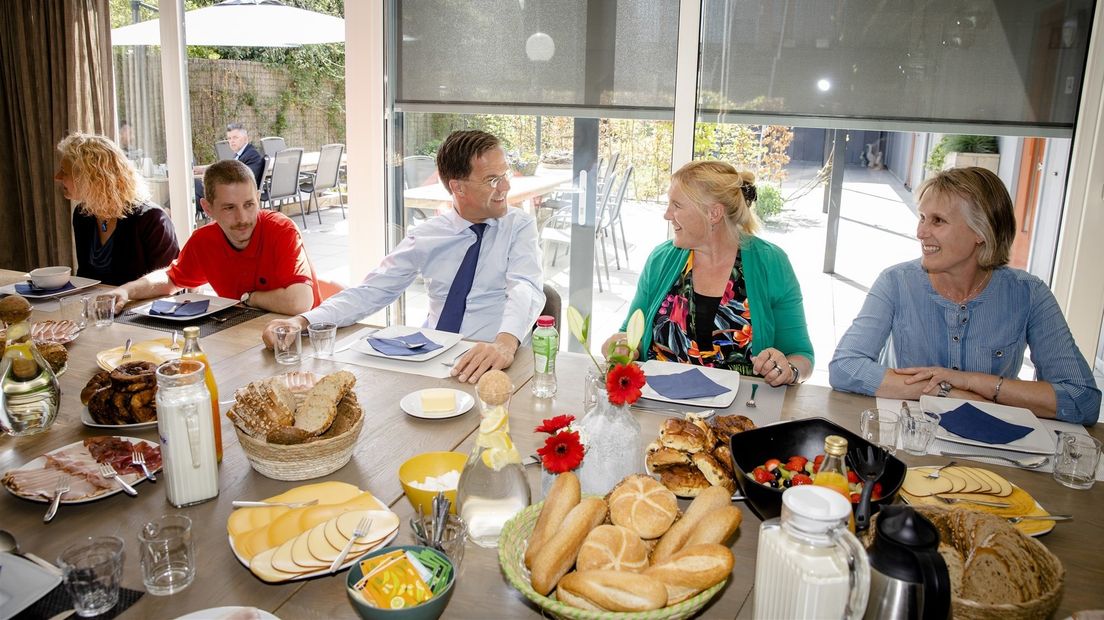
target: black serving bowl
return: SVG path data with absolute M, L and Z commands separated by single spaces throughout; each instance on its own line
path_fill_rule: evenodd
M 748 477 L 754 468 L 773 458 L 780 459 L 784 464 L 790 456 L 798 455 L 813 459 L 824 452 L 824 439 L 829 435 L 838 435 L 847 439 L 849 452 L 857 447 L 863 449 L 873 444 L 854 433 L 823 418 L 809 418 L 778 423 L 735 434 L 731 439 L 731 448 L 736 469 L 736 481 L 751 510 L 762 520 L 778 517 L 781 510 L 783 489 L 765 486 Z M 883 495 L 880 499 L 872 501 L 871 514 L 877 513 L 881 506 L 893 503 L 903 483 L 907 467 L 902 461 L 889 455 L 884 473 L 878 481 L 882 484 Z

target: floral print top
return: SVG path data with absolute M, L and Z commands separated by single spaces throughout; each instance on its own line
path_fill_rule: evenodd
M 713 320 L 713 334 L 711 343 L 697 343 L 692 335 L 699 333 L 695 321 L 697 316 L 692 274 L 694 253 L 690 251 L 684 271 L 668 291 L 654 320 L 652 343 L 646 358 L 734 370 L 744 375 L 754 375 L 752 363 L 752 327 L 741 257 L 738 252 L 729 279 Z

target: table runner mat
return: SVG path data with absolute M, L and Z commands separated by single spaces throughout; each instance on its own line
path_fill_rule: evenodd
M 753 421 L 757 427 L 781 421 L 782 408 L 786 392 L 786 386 L 771 387 L 761 380 L 741 377 L 735 400 L 728 408 L 716 409 L 716 415 L 744 415 Z M 705 410 L 706 408 L 646 399 L 640 399 L 634 405 L 635 409 L 670 416 L 675 415 L 668 410 L 693 412 Z M 755 395 L 756 407 L 747 407 L 746 402 L 751 397 L 752 384 L 760 385 Z M 561 384 L 560 389 L 565 388 Z
M 962 457 L 958 456 L 945 458 L 958 460 L 962 459 L 1004 467 L 1017 468 L 1015 465 L 999 459 L 987 458 L 983 455 L 989 454 L 1017 458 L 1029 458 L 1041 455 L 956 443 L 937 438 L 927 452 L 931 456 L 941 456 L 942 452 L 961 454 L 976 454 L 980 456 Z M 1047 419 L 1038 419 L 1043 427 L 1055 433 L 1055 438 L 1058 432 L 1068 432 L 1089 435 L 1088 431 L 1082 425 Z M 899 411 L 902 399 L 877 398 L 877 408 Z M 1027 470 L 1045 473 L 1053 473 L 1053 454 L 1047 463 L 1035 469 L 1018 468 Z M 1096 481 L 1104 481 L 1104 459 L 1098 465 L 1095 477 Z M 911 407 L 920 408 L 919 401 L 906 401 Z M 899 437 L 898 442 L 899 453 L 908 454 L 903 451 Z
M 266 310 L 238 306 L 234 306 L 229 309 L 196 320 L 184 321 L 169 320 L 151 317 L 131 312 L 125 312 L 121 315 L 116 317 L 116 321 L 166 332 L 181 331 L 184 327 L 193 326 L 198 326 L 202 338 L 267 314 Z
M 419 362 L 373 356 L 349 349 L 335 353 L 332 359 L 339 362 L 380 369 L 441 379 L 450 378 L 452 367 L 443 365 L 447 362 L 452 362 L 475 345 L 475 343 L 465 341 L 461 341 L 439 355 L 426 361 Z M 358 338 L 366 337 L 370 331 L 364 330 L 351 337 L 340 341 L 335 349 L 340 350 L 344 345 Z
M 60 613 L 73 609 L 72 599 L 63 582 L 45 596 L 15 616 L 15 620 L 48 620 Z M 96 619 L 105 620 L 117 617 L 140 599 L 145 592 L 120 587 L 118 602 L 113 608 L 102 614 L 92 617 Z M 70 618 L 78 618 L 75 612 Z

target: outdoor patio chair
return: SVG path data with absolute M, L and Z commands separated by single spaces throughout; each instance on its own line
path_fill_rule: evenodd
M 618 189 L 611 195 L 606 204 L 606 208 L 598 228 L 598 233 L 602 238 L 611 237 L 615 254 L 615 263 L 617 271 L 621 269 L 618 253 L 618 230 L 620 230 L 620 237 L 626 258 L 626 266 L 628 266 L 628 256 L 627 243 L 624 232 L 621 214 L 624 197 L 633 173 L 633 166 L 629 166 L 616 184 Z M 601 242 L 603 261 L 607 261 L 606 269 L 608 274 L 608 260 L 606 256 L 605 243 Z M 611 187 L 615 181 L 611 179 Z
M 236 159 L 236 154 L 230 146 L 228 140 L 220 140 L 215 142 L 215 148 L 218 161 L 229 160 Z
M 314 203 L 316 211 L 321 207 L 318 199 L 318 192 L 329 189 L 336 189 L 343 218 L 345 220 L 345 208 L 339 182 L 339 176 L 342 155 L 345 148 L 343 144 L 330 144 L 321 146 L 317 169 L 315 173 L 306 172 L 302 173 L 299 186 L 301 191 L 309 193 Z
M 543 291 L 546 298 L 545 304 L 540 314 L 554 317 L 557 326 L 562 326 L 561 320 L 562 302 L 559 292 L 550 284 L 545 282 L 543 286 Z
M 549 243 L 558 244 L 553 246 L 552 265 L 554 267 L 558 258 L 558 245 L 570 246 L 572 206 L 568 205 L 556 210 L 546 221 L 539 234 L 542 245 Z M 611 182 L 598 194 L 596 201 L 596 241 L 601 239 L 600 234 L 607 204 L 610 198 L 610 191 L 615 183 Z M 604 292 L 598 261 L 594 261 L 594 266 L 600 292 Z M 608 261 L 603 257 L 607 281 L 612 285 L 608 267 Z M 605 250 L 603 246 L 602 251 L 605 257 Z
M 267 157 L 273 158 L 278 152 L 288 148 L 285 139 L 281 137 L 263 137 L 261 141 L 262 145 L 262 153 Z
M 277 202 L 292 199 L 297 199 L 300 205 L 304 231 L 308 228 L 306 217 L 306 207 L 303 202 L 299 182 L 299 170 L 303 153 L 303 148 L 287 148 L 276 154 L 269 184 L 262 196 L 262 204 L 266 203 L 271 208 L 277 208 Z M 322 222 L 320 213 L 316 212 L 320 225 Z

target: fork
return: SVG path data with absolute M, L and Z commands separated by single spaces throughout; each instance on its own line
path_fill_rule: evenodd
M 137 492 L 133 487 L 120 477 L 114 467 L 109 463 L 99 463 L 100 472 L 102 477 L 109 479 L 114 479 L 123 489 L 126 493 L 132 496 L 136 496 Z
M 58 509 L 62 495 L 70 490 L 68 483 L 68 477 L 64 475 L 59 475 L 52 500 L 49 508 L 47 512 L 44 516 L 43 521 L 47 523 L 53 519 Z
M 262 501 L 234 500 L 231 505 L 236 508 L 253 507 L 282 507 L 295 508 L 311 506 L 318 504 L 318 498 L 306 501 L 298 502 L 268 502 Z
M 130 358 L 132 354 L 130 352 L 132 344 L 132 339 L 128 338 L 125 344 L 123 353 L 120 359 L 122 362 Z
M 147 480 L 151 482 L 156 482 L 156 478 L 147 466 L 144 455 L 140 450 L 134 450 L 131 455 L 133 464 L 140 466 L 144 473 Z
M 1005 508 L 1010 507 L 1010 504 L 1002 502 L 989 501 L 961 498 L 951 498 L 935 495 L 936 498 L 946 504 L 968 503 L 985 506 L 1001 508 Z
M 373 520 L 366 516 L 361 518 L 357 526 L 354 530 L 353 535 L 328 569 L 331 574 L 337 571 L 345 561 L 345 560 L 356 540 L 365 536 L 368 534 L 368 529 L 371 525 Z
M 178 342 L 179 332 L 174 329 L 172 336 L 172 341 L 170 347 L 170 351 L 178 351 L 182 348 L 176 343 Z
M 1024 515 L 1022 516 L 1006 517 L 1006 520 L 1011 524 L 1016 524 L 1022 521 L 1027 520 L 1061 521 L 1069 521 L 1073 520 L 1073 515 Z
M 749 399 L 745 403 L 746 407 L 751 408 L 755 408 L 756 406 L 755 396 L 759 385 L 758 383 L 752 383 L 751 390 L 751 395 Z
M 950 467 L 956 464 L 956 461 L 953 460 L 944 465 L 939 466 L 934 469 L 925 476 L 925 477 L 933 479 L 938 479 L 940 476 L 940 471 L 945 468 Z

